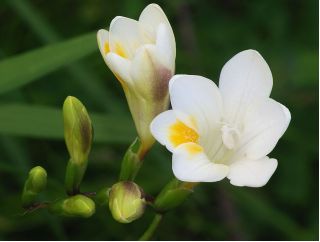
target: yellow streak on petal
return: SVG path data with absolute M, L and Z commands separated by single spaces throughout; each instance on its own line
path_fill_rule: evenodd
M 195 154 L 203 152 L 203 148 L 200 146 L 195 144 L 191 144 L 189 145 L 188 145 L 187 149 L 189 153 L 190 154 L 194 155 Z
M 110 50 L 109 43 L 107 42 L 105 42 L 104 47 L 104 54 L 108 54 L 106 53 L 110 52 Z
M 124 58 L 127 58 L 127 53 L 126 55 L 125 50 L 122 45 L 118 42 L 117 42 L 115 46 L 115 53 Z
M 172 125 L 169 129 L 169 138 L 172 143 L 175 147 L 181 144 L 189 142 L 197 143 L 199 136 L 197 132 L 193 129 L 189 127 L 179 120 L 177 120 L 177 122 Z

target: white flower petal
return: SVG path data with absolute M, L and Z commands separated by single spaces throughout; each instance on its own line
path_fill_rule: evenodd
M 174 74 L 175 68 L 176 49 L 175 42 L 171 40 L 171 36 L 170 30 L 167 25 L 161 23 L 158 28 L 157 32 L 156 49 L 156 55 L 158 59 L 159 64 L 160 63 L 167 68 Z
M 150 100 L 156 94 L 154 93 L 162 90 L 155 90 L 158 89 L 154 86 L 158 84 L 158 74 L 156 71 L 156 67 L 153 60 L 154 46 L 150 45 L 144 45 L 139 48 L 136 52 L 135 56 L 132 60 L 131 76 L 134 82 L 134 87 L 137 95 L 142 99 Z M 167 93 L 167 88 L 166 91 Z
M 220 164 L 216 164 L 210 161 L 205 154 L 203 149 L 200 145 L 193 143 L 186 143 L 179 146 L 174 150 L 172 162 L 172 167 L 174 174 L 179 180 L 189 182 L 213 182 L 221 180 L 227 176 L 229 169 L 226 165 Z
M 171 142 L 169 142 L 169 137 L 168 139 L 169 133 L 169 127 L 173 125 L 176 121 L 176 117 L 173 110 L 169 110 L 160 114 L 154 118 L 150 125 L 150 130 L 152 134 L 157 141 L 163 145 L 165 145 L 171 152 L 173 149 Z
M 160 114 L 151 122 L 150 127 L 151 132 L 157 141 L 166 146 L 168 150 L 172 152 L 177 145 L 180 145 L 180 142 L 190 142 L 192 138 L 186 137 L 186 133 L 194 131 L 196 134 L 197 131 L 193 124 L 191 119 L 186 115 L 181 112 L 174 110 L 169 110 Z M 175 131 L 181 131 L 181 137 L 178 136 L 180 134 Z M 173 129 L 178 128 L 178 130 Z M 184 130 L 187 131 L 188 132 L 184 132 Z
M 110 69 L 118 79 L 123 86 L 124 83 L 128 83 L 132 82 L 131 79 L 130 72 L 131 66 L 131 62 L 127 59 L 123 58 L 120 56 L 116 54 L 112 53 L 108 53 L 105 60 L 107 64 Z
M 135 89 L 137 93 L 142 98 L 148 100 L 152 100 L 152 102 L 163 102 L 164 99 L 168 100 L 168 82 L 172 75 L 171 71 L 159 65 L 155 56 L 155 46 L 149 44 L 140 47 L 137 51 L 132 61 L 131 75 L 134 82 Z
M 238 161 L 230 165 L 230 170 L 228 175 L 228 179 L 230 179 L 230 183 L 236 186 L 260 187 L 265 185 L 273 174 L 277 167 L 278 163 L 276 159 L 270 159 L 267 157 L 263 157 L 262 159 L 256 160 L 244 160 Z
M 109 36 L 110 50 L 115 53 L 123 57 L 123 58 L 127 58 L 131 59 L 134 55 L 137 48 L 143 44 L 144 44 L 144 38 L 143 40 L 142 30 L 138 22 L 132 19 L 120 16 L 116 16 L 112 21 L 110 25 Z
M 146 48 L 146 46 L 141 46 L 137 51 L 133 59 L 132 60 L 132 64 L 131 75 L 133 79 L 134 81 L 135 79 L 135 86 L 141 86 L 142 91 L 143 90 L 147 87 L 151 85 L 156 73 L 155 74 L 155 69 L 150 52 L 151 51 Z M 150 92 L 148 89 L 146 93 Z
M 281 106 L 285 115 L 285 119 L 286 117 L 285 123 L 288 125 L 284 125 L 283 128 L 283 133 L 285 132 L 288 127 L 291 120 L 291 114 L 288 108 L 283 105 L 279 103 Z
M 142 12 L 139 18 L 139 22 L 143 25 L 144 29 L 148 32 L 149 38 L 153 39 L 155 41 L 157 37 L 157 32 L 158 28 L 161 23 L 166 25 L 170 31 L 170 41 L 175 43 L 174 38 L 173 32 L 170 24 L 165 14 L 159 5 L 155 4 L 149 4 Z
M 277 102 L 272 99 L 268 99 L 255 107 L 255 110 L 251 110 L 249 109 L 244 118 L 244 128 L 243 135 L 240 142 L 240 146 L 238 150 L 235 154 L 235 156 L 245 156 L 251 159 L 258 159 L 267 155 L 273 150 L 281 136 L 283 135 L 289 124 L 290 120 L 290 111 L 281 104 Z
M 205 123 L 212 124 L 219 122 L 221 117 L 222 107 L 222 102 L 220 94 L 218 89 L 214 82 L 206 78 L 201 76 L 191 75 L 176 75 L 169 81 L 169 89 L 172 107 L 175 109 L 180 110 L 195 117 L 197 121 L 200 120 Z
M 234 123 L 238 120 L 242 118 L 242 114 L 244 114 L 249 106 L 266 98 L 269 97 L 272 87 L 272 74 L 268 65 L 259 53 L 253 50 L 247 50 L 239 53 L 229 60 L 224 66 L 220 74 L 219 87 L 223 99 L 225 111 L 225 117 L 230 123 Z
M 222 100 L 218 89 L 214 82 L 204 77 L 192 75 L 176 75 L 169 81 L 169 91 L 173 110 L 179 110 L 193 117 L 200 135 L 200 141 L 210 158 L 217 150 L 221 144 L 220 125 L 222 114 Z
M 100 29 L 97 33 L 97 40 L 100 52 L 105 59 L 106 54 L 108 53 L 110 49 L 109 48 L 109 33 L 108 31 L 104 29 Z

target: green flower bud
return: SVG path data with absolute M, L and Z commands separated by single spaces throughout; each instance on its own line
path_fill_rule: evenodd
M 37 195 L 45 189 L 47 181 L 47 174 L 45 169 L 40 166 L 36 166 L 38 167 L 35 167 L 30 170 L 28 178 L 25 183 L 22 196 L 22 206 L 26 208 L 30 206 L 34 203 L 37 196 Z
M 86 162 L 90 151 L 93 137 L 93 130 L 90 118 L 85 107 L 76 97 L 68 96 L 65 101 L 63 105 L 64 132 L 65 140 L 72 162 L 80 164 Z
M 143 163 L 144 152 L 142 149 L 141 141 L 137 137 L 127 150 L 122 161 L 120 175 L 119 179 L 120 181 L 124 181 L 128 180 L 133 181 L 135 178 L 141 167 Z
M 95 203 L 89 198 L 83 195 L 79 194 L 68 198 L 60 200 L 50 205 L 49 210 L 51 213 L 63 216 L 72 217 L 80 217 L 87 218 L 91 216 L 95 213 Z
M 166 212 L 182 204 L 189 195 L 193 193 L 193 187 L 197 185 L 198 183 L 183 182 L 176 179 L 174 179 L 166 185 L 157 197 L 154 203 L 154 207 L 157 212 L 162 213 Z
M 121 223 L 129 223 L 139 218 L 143 215 L 145 208 L 146 203 L 144 197 L 143 192 L 139 186 L 132 182 L 126 181 L 125 181 L 114 184 L 112 187 L 109 194 L 109 207 L 113 217 L 115 220 Z
M 67 193 L 70 195 L 74 195 L 80 192 L 80 185 L 86 170 L 89 152 L 90 152 L 93 136 L 93 130 L 90 118 L 83 104 L 75 97 L 70 96 L 66 98 L 63 107 L 64 131 L 65 141 L 71 158 L 70 159 L 67 167 L 66 174 L 66 181 L 65 181 Z

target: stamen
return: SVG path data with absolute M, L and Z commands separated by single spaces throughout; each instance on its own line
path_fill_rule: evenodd
M 234 149 L 238 141 L 240 133 L 239 132 L 236 128 L 234 128 L 227 124 L 224 124 L 221 128 L 222 135 L 222 139 L 223 143 L 226 147 L 226 148 L 230 149 Z

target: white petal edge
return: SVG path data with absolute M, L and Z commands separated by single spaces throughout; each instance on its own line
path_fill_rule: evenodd
M 287 129 L 291 120 L 291 114 L 288 108 L 282 104 L 280 103 L 279 103 L 281 106 L 285 115 L 286 121 L 286 123 L 287 125 L 283 127 L 283 134 Z
M 171 34 L 171 41 L 174 41 L 174 37 L 172 29 L 170 24 L 165 14 L 162 9 L 159 5 L 152 3 L 154 4 L 150 4 L 144 8 L 144 9 L 141 13 L 139 19 L 139 24 L 140 22 L 149 34 L 150 38 L 152 38 L 155 42 L 156 38 L 157 30 L 160 24 L 162 23 L 166 25 L 167 25 L 170 30 Z
M 163 112 L 155 117 L 151 123 L 150 126 L 150 130 L 155 139 L 161 144 L 166 146 L 166 147 L 169 151 L 173 152 L 175 148 L 171 141 L 170 140 L 170 127 L 175 124 L 178 120 L 182 122 L 187 126 L 195 130 L 196 132 L 196 128 L 193 123 L 187 115 L 181 112 L 174 110 L 168 110 L 164 112 Z
M 265 157 L 259 160 L 244 160 L 238 161 L 230 165 L 230 170 L 228 176 L 227 176 L 231 184 L 237 186 L 260 187 L 265 185 L 269 180 L 275 171 L 277 167 L 278 163 L 276 159 L 270 159 L 269 157 Z
M 269 97 L 273 83 L 271 70 L 266 62 L 258 52 L 254 50 L 246 50 L 237 54 L 228 61 L 223 67 L 220 75 L 219 86 L 224 103 L 225 111 L 225 115 L 229 122 L 234 123 L 239 119 L 241 119 L 242 115 L 246 111 L 247 107 L 261 100 Z
M 156 43 L 156 55 L 158 59 L 159 64 L 160 63 L 167 68 L 173 73 L 175 72 L 176 47 L 175 42 L 171 42 L 171 36 L 170 29 L 165 24 L 161 23 L 158 28 L 157 32 Z
M 97 33 L 97 40 L 100 52 L 102 55 L 104 59 L 107 53 L 105 53 L 105 44 L 108 43 L 109 45 L 109 33 L 108 31 L 104 29 L 100 29 Z
M 105 59 L 106 63 L 110 69 L 117 77 L 121 79 L 120 82 L 122 81 L 127 83 L 131 83 L 132 82 L 130 74 L 131 65 L 131 61 L 122 57 L 114 53 L 108 53 Z
M 197 144 L 193 143 L 184 143 L 177 147 L 174 151 L 172 159 L 172 166 L 173 172 L 177 179 L 188 182 L 214 182 L 219 181 L 226 177 L 229 170 L 228 166 L 221 164 L 216 164 L 212 162 L 208 159 L 201 146 Z

